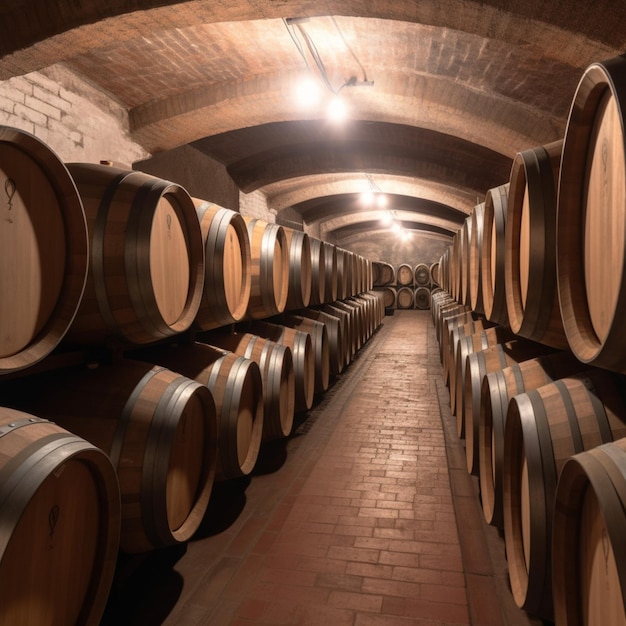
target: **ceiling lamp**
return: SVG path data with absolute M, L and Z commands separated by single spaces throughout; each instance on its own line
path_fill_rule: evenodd
M 346 87 L 363 86 L 373 86 L 374 82 L 368 79 L 364 68 L 345 39 L 334 17 L 331 17 L 337 31 L 344 44 L 363 72 L 363 77 L 360 82 L 353 74 L 336 90 L 331 83 L 327 71 L 316 46 L 311 37 L 304 27 L 304 23 L 308 22 L 310 18 L 287 18 L 282 19 L 293 42 L 304 61 L 307 69 L 312 78 L 315 74 L 333 96 L 327 107 L 327 117 L 334 122 L 343 122 L 348 116 L 348 109 L 346 103 L 339 97 L 339 93 Z M 308 105 L 313 103 L 312 99 L 307 99 L 307 89 L 300 88 L 298 99 Z M 310 56 L 317 71 L 315 73 L 309 61 Z

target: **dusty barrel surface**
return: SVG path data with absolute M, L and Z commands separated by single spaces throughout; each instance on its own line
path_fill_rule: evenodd
M 588 67 L 580 81 L 571 106 L 564 140 L 559 185 L 557 224 L 557 286 L 564 328 L 570 348 L 581 361 L 619 372 L 626 372 L 626 272 L 626 155 L 623 111 L 626 101 L 626 64 L 622 56 L 602 63 L 595 63 Z
M 86 214 L 90 240 L 90 265 L 85 292 L 75 319 L 66 336 L 70 342 L 90 344 L 105 342 L 110 336 L 132 344 L 147 344 L 190 329 L 200 307 L 204 277 L 204 257 L 202 235 L 193 200 L 183 188 L 171 182 L 141 173 L 107 166 L 82 163 L 68 163 L 68 168 L 78 188 Z
M 288 436 L 292 431 L 295 407 L 295 375 L 292 354 L 289 347 L 251 333 L 239 332 L 214 332 L 203 337 L 209 345 L 214 345 L 256 362 L 260 370 L 263 383 L 263 404 L 264 408 L 263 427 L 263 440 L 267 441 L 279 439 Z
M 617 375 L 603 370 L 595 370 L 562 379 L 514 397 L 510 401 L 506 419 L 504 450 L 503 483 L 503 510 L 505 543 L 510 584 L 516 604 L 530 613 L 548 619 L 553 618 L 552 597 L 552 564 L 550 550 L 556 489 L 560 473 L 565 461 L 573 455 L 626 436 L 626 407 L 622 399 L 623 379 Z
M 248 308 L 246 315 L 246 319 L 261 319 L 281 313 L 286 309 L 289 287 L 289 247 L 283 227 L 275 224 L 271 224 L 258 219 L 243 216 L 247 226 L 251 249 L 251 290 Z
M 576 624 L 616 626 L 626 623 L 625 564 L 624 534 L 626 503 L 626 440 L 621 439 L 572 456 L 567 460 L 562 470 L 557 487 L 552 544 L 554 618 L 557 626 Z
M 485 199 L 485 207 L 483 220 L 483 235 L 482 252 L 480 264 L 484 312 L 488 320 L 498 324 L 508 325 L 508 316 L 506 302 L 506 292 L 505 281 L 506 277 L 505 260 L 505 232 L 508 203 L 508 198 L 510 182 L 488 190 Z
M 251 285 L 251 260 L 250 243 L 245 221 L 239 213 L 202 200 L 193 198 L 201 228 L 205 254 L 204 288 L 201 303 L 194 323 L 200 330 L 207 330 L 240 321 L 246 313 L 250 297 Z
M 124 359 L 114 365 L 82 366 L 45 373 L 21 384 L 37 387 L 37 394 L 19 393 L 19 402 L 30 410 L 57 423 L 105 451 L 109 456 L 118 477 L 122 499 L 120 550 L 129 554 L 149 551 L 187 541 L 197 529 L 206 510 L 214 479 L 217 450 L 215 405 L 210 393 L 205 387 L 181 374 L 153 364 Z
M 397 289 L 396 298 L 396 303 L 395 305 L 397 309 L 414 309 L 414 290 L 410 287 L 404 286 Z
M 412 286 L 414 282 L 414 274 L 413 269 L 411 265 L 407 263 L 402 263 L 397 266 L 395 271 L 396 281 L 397 286 Z
M 120 539 L 120 492 L 117 477 L 110 460 L 101 449 L 59 426 L 37 416 L 0 406 L 0 470 L 3 478 L 0 488 L 0 501 L 2 508 L 2 537 L 0 541 L 0 600 L 2 604 L 0 624 L 11 626 L 16 624 L 97 624 L 101 619 L 113 580 Z
M 502 369 L 486 373 L 482 381 L 480 393 L 479 421 L 479 470 L 482 508 L 485 520 L 490 524 L 502 529 L 502 473 L 504 454 L 504 432 L 509 401 L 514 396 L 537 388 L 578 372 L 587 367 L 579 361 L 568 351 L 559 351 L 554 353 L 530 358 L 518 363 L 513 363 Z
M 66 334 L 81 303 L 88 272 L 88 231 L 82 201 L 70 173 L 56 154 L 32 134 L 0 125 L 0 329 L 0 374 L 23 369 L 36 363 L 52 352 Z
M 557 197 L 559 170 L 563 140 L 516 153 L 511 172 L 505 231 L 505 289 L 509 323 L 515 334 L 564 350 L 568 345 L 562 321 L 558 298 L 556 274 L 556 242 Z
M 430 266 L 425 263 L 418 263 L 414 269 L 414 285 L 417 287 L 429 287 L 432 281 L 431 272 Z

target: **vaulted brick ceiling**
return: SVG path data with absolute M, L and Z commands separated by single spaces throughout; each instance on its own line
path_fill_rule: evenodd
M 129 112 L 132 136 L 152 154 L 188 143 L 225 164 L 235 183 L 245 192 L 262 189 L 277 212 L 294 208 L 308 224 L 319 224 L 322 232 L 336 236 L 380 230 L 379 215 L 356 202 L 357 193 L 374 184 L 390 195 L 398 218 L 415 229 L 451 236 L 489 188 L 507 182 L 512 159 L 519 150 L 548 143 L 564 136 L 569 107 L 581 75 L 590 63 L 621 55 L 626 45 L 626 4 L 621 0 L 524 0 L 469 0 L 355 1 L 197 0 L 193 1 L 143 0 L 4 0 L 0 9 L 0 80 L 62 62 L 121 103 Z M 294 101 L 294 86 L 307 69 L 283 18 L 308 18 L 302 26 L 315 44 L 334 90 L 353 77 L 358 84 L 341 89 L 350 109 L 350 121 L 342 127 L 328 125 L 322 107 L 308 108 Z

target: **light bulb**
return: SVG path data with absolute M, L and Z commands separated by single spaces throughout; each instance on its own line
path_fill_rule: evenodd
M 347 107 L 344 101 L 338 96 L 334 96 L 330 101 L 328 105 L 327 111 L 327 115 L 330 120 L 335 123 L 340 123 L 346 120 L 348 116 L 348 112 Z

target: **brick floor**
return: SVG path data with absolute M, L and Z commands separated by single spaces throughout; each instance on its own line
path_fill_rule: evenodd
M 527 626 L 534 623 L 514 605 L 509 591 L 501 537 L 483 521 L 475 478 L 466 473 L 462 442 L 456 437 L 456 421 L 450 412 L 430 311 L 399 311 L 387 318 L 350 365 L 286 441 L 265 445 L 252 477 L 215 485 L 205 521 L 192 542 L 169 551 L 121 561 L 103 624 L 230 625 L 270 624 L 381 626 L 468 624 L 486 626 Z

